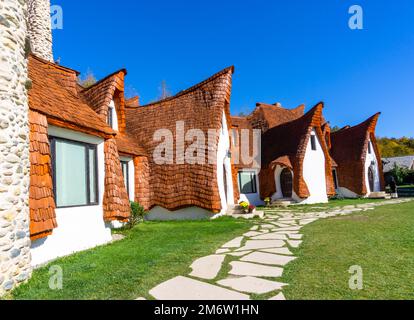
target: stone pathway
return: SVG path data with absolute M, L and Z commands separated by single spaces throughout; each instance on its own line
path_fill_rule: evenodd
M 302 212 L 294 207 L 281 209 L 277 208 L 266 209 L 266 216 L 242 236 L 236 238 L 223 245 L 215 254 L 198 259 L 191 265 L 192 272 L 186 277 L 180 276 L 167 281 L 150 290 L 149 294 L 159 300 L 244 300 L 253 299 L 252 295 L 265 295 L 270 300 L 286 300 L 281 290 L 288 285 L 279 281 L 283 273 L 283 269 L 287 264 L 296 259 L 290 249 L 300 247 L 303 235 L 299 232 L 302 227 L 319 219 L 345 215 L 371 210 L 378 206 L 403 203 L 413 199 L 396 199 L 392 200 L 342 207 L 336 207 L 331 209 L 320 207 L 309 207 L 316 212 Z

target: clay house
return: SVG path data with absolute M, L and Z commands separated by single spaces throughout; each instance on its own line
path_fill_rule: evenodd
M 385 189 L 383 171 L 380 152 L 376 142 L 375 131 L 380 113 L 378 113 L 362 123 L 353 127 L 347 126 L 336 132 L 330 133 L 331 147 L 330 152 L 338 167 L 334 168 L 334 177 L 337 193 L 342 196 L 347 198 L 364 197 L 385 197 Z
M 247 117 L 233 117 L 233 127 L 238 131 L 245 129 L 251 130 L 258 129 L 262 131 L 261 152 L 261 167 L 253 168 L 242 164 L 237 167 L 239 179 L 240 199 L 246 200 L 255 205 L 263 204 L 263 200 L 268 197 L 274 202 L 279 201 L 287 202 L 310 203 L 327 202 L 329 196 L 334 194 L 332 175 L 332 160 L 329 154 L 321 124 L 324 120 L 322 115 L 323 103 L 319 104 L 305 115 L 303 105 L 293 109 L 285 109 L 279 103 L 274 105 L 259 103 L 253 113 Z
M 149 155 L 148 162 L 143 167 L 143 174 L 145 178 L 138 190 L 137 200 L 150 210 L 148 218 L 160 220 L 179 219 L 194 219 L 212 217 L 218 214 L 225 214 L 228 208 L 233 205 L 238 196 L 238 191 L 231 158 L 230 147 L 230 130 L 231 126 L 230 109 L 230 101 L 233 67 L 225 69 L 202 82 L 169 98 L 143 106 L 130 105 L 125 107 L 126 127 L 132 138 L 145 148 Z M 142 194 L 141 190 L 149 190 Z
M 134 199 L 134 177 L 129 183 L 124 181 L 125 173 L 134 176 L 134 164 L 139 165 L 139 159 L 146 156 L 144 150 L 130 140 L 124 130 L 125 126 L 123 91 L 117 80 L 125 75 L 125 71 L 121 71 L 105 79 L 86 91 L 77 84 L 78 72 L 31 55 L 29 59 L 28 70 L 32 85 L 28 93 L 29 99 L 30 147 L 30 185 L 29 198 L 32 265 L 36 265 L 49 260 L 111 241 L 111 230 L 114 221 L 126 221 L 130 214 L 129 200 Z M 112 121 L 105 121 L 106 117 L 111 110 L 113 115 Z M 123 172 L 124 163 L 126 167 Z

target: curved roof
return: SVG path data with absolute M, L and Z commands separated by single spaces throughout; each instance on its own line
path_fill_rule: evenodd
M 331 154 L 333 158 L 338 165 L 338 177 L 340 186 L 344 187 L 359 195 L 365 195 L 367 192 L 367 187 L 365 183 L 365 161 L 368 148 L 369 139 L 372 142 L 377 159 L 381 162 L 381 157 L 376 143 L 375 132 L 378 120 L 381 113 L 377 113 L 362 123 L 353 127 L 347 126 L 338 131 L 331 133 Z M 382 165 L 379 165 L 381 184 L 382 189 L 383 185 Z
M 267 124 L 267 129 L 269 129 L 291 121 L 298 119 L 304 115 L 305 106 L 301 105 L 296 108 L 292 109 L 287 109 L 283 108 L 280 104 L 274 104 L 274 105 L 262 103 L 257 103 L 256 108 L 253 112 L 249 117 L 251 121 L 254 121 L 254 118 L 258 116 L 258 117 L 263 119 Z
M 78 73 L 70 69 L 65 68 L 32 55 L 29 58 L 28 68 L 29 76 L 32 82 L 32 86 L 28 93 L 30 109 L 41 113 L 47 116 L 50 124 L 98 135 L 114 135 L 115 133 L 83 100 L 82 98 L 77 95 L 77 77 Z
M 177 141 L 176 130 L 177 121 L 184 121 L 185 131 L 192 129 L 199 129 L 205 134 L 206 140 L 209 129 L 219 130 L 222 125 L 223 111 L 230 125 L 230 112 L 229 107 L 232 79 L 234 68 L 230 67 L 223 70 L 202 82 L 169 98 L 140 107 L 126 108 L 126 123 L 131 136 L 144 146 L 150 155 L 148 159 L 151 166 L 149 181 L 152 196 L 150 207 L 161 206 L 170 210 L 174 210 L 191 206 L 196 206 L 215 212 L 222 210 L 217 180 L 217 164 L 178 164 L 174 151 L 174 164 L 157 165 L 151 155 L 160 142 L 154 141 L 154 133 L 160 129 L 167 129 L 173 134 L 175 143 Z M 191 142 L 185 142 L 187 147 Z

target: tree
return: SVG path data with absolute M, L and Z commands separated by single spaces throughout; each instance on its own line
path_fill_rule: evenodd
M 78 82 L 82 87 L 87 88 L 91 87 L 92 86 L 97 83 L 97 80 L 93 73 L 89 68 L 88 70 L 83 77 L 78 77 Z
M 168 86 L 165 80 L 162 80 L 161 84 L 159 88 L 159 92 L 160 92 L 158 99 L 158 100 L 162 100 L 172 96 L 172 94 L 168 87 Z

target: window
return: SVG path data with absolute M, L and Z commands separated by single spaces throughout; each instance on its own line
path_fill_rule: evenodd
M 107 123 L 112 129 L 113 127 L 113 109 L 114 108 L 110 107 L 108 109 Z
M 338 189 L 339 185 L 338 181 L 337 172 L 335 168 L 332 172 L 333 178 L 334 179 L 335 189 Z
M 124 181 L 127 190 L 128 196 L 129 194 L 129 165 L 128 161 L 121 161 L 122 173 L 123 173 Z
M 315 135 L 311 135 L 311 147 L 313 151 L 317 150 L 316 140 L 316 136 Z
M 98 193 L 97 152 L 96 145 L 92 145 L 59 138 L 50 137 L 52 149 L 52 157 L 53 173 L 55 200 L 57 208 L 94 205 L 98 205 Z
M 256 172 L 251 172 L 243 171 L 238 173 L 239 187 L 240 193 L 245 194 L 250 194 L 257 193 L 256 180 Z
M 371 143 L 370 141 L 368 144 L 368 153 L 371 154 L 372 154 L 372 150 Z

